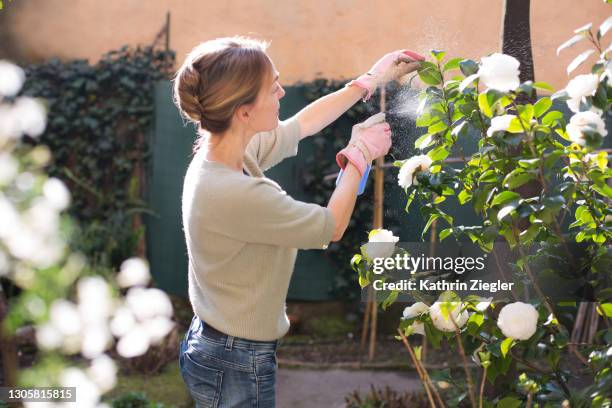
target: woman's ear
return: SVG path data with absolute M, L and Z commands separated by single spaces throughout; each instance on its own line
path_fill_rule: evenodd
M 251 117 L 250 113 L 251 109 L 251 107 L 247 105 L 243 105 L 236 109 L 235 115 L 241 124 L 242 123 L 246 124 L 250 121 Z

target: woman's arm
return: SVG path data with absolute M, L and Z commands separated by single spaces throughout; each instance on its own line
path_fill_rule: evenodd
M 300 140 L 317 133 L 334 121 L 339 117 L 358 101 L 364 97 L 366 90 L 357 86 L 348 86 L 318 99 L 307 106 L 297 113 L 296 117 L 300 125 L 301 133 Z

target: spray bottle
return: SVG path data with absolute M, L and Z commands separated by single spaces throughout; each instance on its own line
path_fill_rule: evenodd
M 381 112 L 372 116 L 362 123 L 355 125 L 358 127 L 365 129 L 370 127 L 374 125 L 385 121 L 385 112 Z M 361 195 L 364 192 L 365 188 L 371 168 L 371 164 L 368 164 L 360 181 L 357 193 L 357 195 Z M 343 169 L 341 169 L 337 176 L 335 184 L 338 185 L 343 174 Z

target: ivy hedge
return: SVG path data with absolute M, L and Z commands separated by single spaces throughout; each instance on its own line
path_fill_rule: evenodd
M 72 236 L 75 249 L 84 253 L 98 267 L 115 267 L 123 260 L 143 250 L 141 239 L 143 230 L 139 214 L 148 210 L 143 198 L 144 167 L 150 151 L 146 136 L 153 122 L 154 108 L 154 84 L 169 75 L 174 65 L 175 55 L 173 51 L 142 47 L 126 47 L 108 52 L 94 65 L 85 60 L 62 61 L 53 59 L 41 64 L 30 65 L 25 68 L 27 79 L 22 94 L 43 98 L 48 107 L 48 122 L 46 130 L 39 140 L 29 140 L 30 143 L 42 143 L 50 148 L 53 158 L 49 173 L 64 180 L 72 192 L 71 215 L 77 220 L 78 228 Z

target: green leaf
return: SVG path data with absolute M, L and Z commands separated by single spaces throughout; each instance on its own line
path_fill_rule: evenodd
M 514 346 L 515 342 L 515 340 L 511 338 L 507 338 L 501 343 L 500 347 L 501 353 L 503 357 L 506 357 L 510 349 Z
M 506 397 L 504 398 L 498 402 L 496 408 L 519 408 L 522 406 L 522 402 L 518 398 L 512 397 Z
M 545 82 L 540 81 L 538 82 L 533 83 L 533 87 L 540 90 L 544 90 L 548 91 L 553 92 L 555 91 L 553 87 L 549 84 Z
M 512 213 L 518 206 L 518 201 L 514 201 L 509 204 L 503 207 L 497 214 L 497 218 L 499 222 L 502 222 L 504 218 Z
M 497 174 L 495 170 L 491 169 L 485 171 L 485 172 L 481 174 L 478 180 L 480 182 L 496 182 L 497 180 Z
M 495 196 L 492 202 L 491 201 L 491 206 L 500 205 L 498 204 L 503 204 L 510 201 L 519 199 L 520 197 L 521 196 L 517 193 L 512 191 L 503 191 Z
M 538 118 L 548 111 L 552 105 L 552 100 L 548 97 L 543 97 L 538 100 L 534 106 L 534 114 L 536 118 Z
M 506 131 L 510 133 L 523 133 L 524 131 L 523 125 L 521 123 L 519 119 L 520 118 L 513 118 L 510 122 L 507 130 Z
M 433 161 L 438 161 L 443 160 L 447 157 L 449 153 L 445 146 L 443 145 L 435 148 L 429 151 L 427 154 L 431 159 Z
M 534 106 L 530 104 L 525 104 L 527 105 L 520 105 L 518 108 L 519 115 L 522 120 L 525 127 L 528 128 L 530 127 L 530 123 L 534 116 Z
M 420 149 L 424 149 L 431 145 L 434 140 L 431 134 L 427 133 L 421 136 L 414 142 L 415 148 Z
M 453 229 L 451 228 L 448 228 L 441 230 L 439 234 L 439 240 L 440 242 L 452 234 Z
M 468 193 L 466 190 L 462 190 L 458 195 L 457 197 L 460 204 L 463 205 L 472 198 L 472 194 Z
M 477 73 L 479 69 L 479 66 L 477 62 L 473 60 L 469 59 L 465 59 L 459 62 L 460 71 L 467 77 L 469 76 Z
M 600 315 L 608 317 L 612 317 L 612 303 L 603 303 L 598 305 L 597 310 L 597 311 Z
M 448 129 L 448 125 L 443 121 L 438 121 L 438 122 L 428 127 L 428 133 L 432 135 L 443 131 L 447 129 Z
M 509 189 L 513 189 L 522 185 L 533 179 L 536 176 L 531 172 L 526 172 L 523 168 L 519 167 L 507 174 L 503 181 L 503 186 Z
M 493 115 L 492 111 L 492 107 L 489 104 L 486 92 L 483 92 L 479 94 L 478 99 L 478 104 L 480 109 L 487 117 L 491 118 Z
M 442 84 L 442 78 L 438 70 L 437 66 L 429 62 L 422 62 L 421 67 L 418 71 L 418 74 L 421 80 L 426 84 L 435 86 Z
M 557 55 L 559 55 L 560 51 L 561 51 L 566 48 L 568 48 L 574 45 L 586 37 L 580 34 L 577 34 L 562 44 L 557 48 Z
M 394 291 L 391 292 L 383 302 L 380 307 L 384 310 L 386 310 L 388 306 L 389 306 L 395 302 L 399 294 L 399 292 L 394 290 Z
M 443 71 L 447 71 L 455 69 L 459 69 L 459 65 L 461 60 L 462 62 L 462 58 L 458 57 L 459 58 L 454 58 L 450 60 L 444 65 L 443 70 Z
M 541 121 L 543 125 L 551 126 L 553 125 L 555 121 L 560 121 L 558 120 L 563 119 L 563 115 L 561 112 L 557 111 L 550 111 L 543 117 Z

